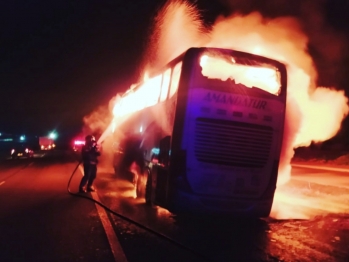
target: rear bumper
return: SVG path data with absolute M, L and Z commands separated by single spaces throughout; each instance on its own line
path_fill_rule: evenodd
M 231 215 L 236 216 L 259 217 L 267 217 L 269 216 L 273 201 L 273 199 L 233 199 L 217 197 L 205 196 L 197 195 L 179 191 L 173 195 L 173 199 L 171 207 L 171 211 L 175 213 L 201 213 Z

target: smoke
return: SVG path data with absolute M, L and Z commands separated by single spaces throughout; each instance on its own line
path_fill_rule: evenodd
M 303 103 L 299 103 L 301 109 L 303 113 L 302 125 L 297 135 L 294 145 L 295 147 L 302 146 L 309 146 L 312 141 L 317 142 L 324 141 L 336 135 L 341 126 L 341 122 L 348 113 L 348 100 L 345 96 L 343 91 L 337 91 L 331 88 L 318 87 L 312 92 L 307 101 Z M 307 96 L 305 96 L 299 100 L 301 101 Z
M 317 142 L 326 140 L 336 135 L 340 128 L 342 121 L 349 111 L 348 100 L 345 96 L 343 91 L 336 90 L 338 70 L 346 44 L 342 36 L 328 25 L 324 16 L 325 1 L 310 0 L 302 1 L 271 0 L 259 1 L 246 0 L 234 1 L 225 0 L 219 1 L 227 7 L 225 14 L 220 14 L 210 28 L 205 27 L 205 22 L 196 6 L 184 0 L 170 0 L 163 6 L 155 17 L 152 32 L 149 37 L 149 45 L 145 51 L 145 61 L 144 72 L 159 68 L 191 47 L 206 46 L 229 48 L 261 55 L 281 61 L 287 66 L 288 80 L 288 94 L 286 110 L 286 119 L 279 172 L 278 185 L 289 181 L 291 168 L 290 163 L 296 147 L 308 145 L 313 141 Z M 83 119 L 92 132 L 110 130 L 110 116 L 102 109 Z M 324 83 L 330 87 L 319 87 L 319 82 Z
M 279 173 L 278 185 L 287 182 L 290 176 L 291 167 L 290 162 L 294 154 L 294 148 L 308 145 L 313 141 L 317 142 L 326 140 L 336 135 L 344 118 L 348 113 L 348 101 L 343 91 L 338 91 L 333 87 L 317 87 L 318 74 L 315 62 L 309 50 L 311 44 L 321 58 L 325 58 L 331 63 L 335 63 L 341 58 L 339 50 L 343 50 L 343 40 L 340 36 L 336 37 L 335 31 L 326 24 L 322 14 L 323 10 L 321 1 L 299 1 L 285 7 L 280 1 L 268 1 L 268 8 L 258 5 L 257 1 L 223 1 L 232 13 L 218 16 L 209 31 L 203 28 L 203 21 L 197 20 L 200 16 L 193 6 L 181 1 L 169 1 L 160 12 L 155 20 L 155 30 L 151 38 L 151 60 L 153 65 L 163 64 L 191 47 L 199 45 L 234 49 L 257 54 L 281 61 L 287 65 L 288 79 L 288 95 L 286 113 L 286 119 Z M 294 16 L 279 16 L 278 13 L 286 15 L 289 9 Z M 264 16 L 259 12 L 253 10 L 259 10 L 269 13 L 269 17 Z M 320 43 L 326 42 L 326 48 Z
M 86 134 L 98 134 L 100 135 L 106 128 L 109 124 L 112 119 L 112 116 L 108 107 L 102 106 L 100 106 L 94 111 L 88 115 L 83 118 L 84 125 L 83 129 L 83 133 Z
M 99 165 L 100 166 L 99 171 L 104 170 L 110 170 L 111 165 L 113 157 L 113 150 L 112 145 L 113 147 L 113 141 L 109 135 L 110 131 L 110 124 L 113 118 L 112 112 L 117 96 L 110 100 L 108 106 L 101 106 L 88 115 L 83 118 L 84 125 L 82 131 L 83 135 L 85 136 L 89 134 L 93 134 L 98 140 L 98 142 L 101 152 L 100 160 Z
M 340 80 L 343 77 L 341 68 L 346 55 L 348 55 L 347 50 L 348 40 L 344 33 L 332 27 L 328 20 L 329 14 L 328 10 L 331 8 L 334 1 L 326 0 L 296 0 L 292 1 L 284 0 L 265 0 L 261 1 L 255 0 L 246 0 L 242 1 L 232 0 L 220 0 L 223 6 L 227 9 L 229 14 L 248 14 L 257 11 L 267 18 L 276 18 L 293 17 L 297 19 L 301 27 L 301 31 L 305 33 L 309 39 L 308 46 L 309 52 L 316 63 L 317 71 L 320 72 L 319 79 L 319 85 L 326 86 L 339 86 Z
M 302 113 L 295 98 L 290 95 L 287 98 L 287 102 L 286 119 L 284 128 L 284 132 L 283 143 L 281 151 L 279 167 L 278 185 L 284 184 L 290 180 L 291 174 L 291 166 L 290 162 L 294 155 L 294 143 L 297 134 L 301 126 L 301 121 Z
M 150 42 L 151 58 L 148 62 L 150 66 L 162 65 L 191 47 L 200 46 L 207 46 L 229 48 L 265 56 L 282 62 L 287 66 L 288 80 L 288 93 L 286 109 L 286 118 L 279 170 L 278 187 L 290 180 L 291 168 L 291 162 L 296 147 L 309 145 L 313 141 L 319 142 L 327 140 L 336 135 L 340 128 L 342 121 L 347 115 L 349 110 L 348 101 L 343 91 L 337 91 L 335 87 L 338 69 L 346 43 L 343 38 L 328 25 L 323 17 L 324 1 L 291 1 L 258 1 L 243 1 L 220 1 L 227 6 L 231 12 L 217 17 L 211 28 L 203 30 L 203 22 L 198 21 L 199 16 L 195 8 L 185 2 L 171 1 L 161 10 L 155 20 L 155 29 Z M 319 80 L 325 83 L 329 83 L 331 87 L 318 87 Z M 317 65 L 321 69 L 331 69 L 326 71 L 321 70 L 319 75 Z
M 195 5 L 191 4 L 187 1 L 183 0 L 169 0 L 160 10 L 154 18 L 151 34 L 150 33 L 148 46 L 145 52 L 145 69 L 146 71 L 159 68 L 163 66 L 190 47 L 195 47 L 202 46 L 208 39 L 208 35 L 206 35 L 206 29 L 202 22 L 202 18 Z

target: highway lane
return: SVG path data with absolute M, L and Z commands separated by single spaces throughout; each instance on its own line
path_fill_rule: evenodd
M 347 248 L 349 241 L 349 190 L 337 187 L 343 182 L 332 185 L 317 183 L 318 169 L 293 167 L 292 172 L 292 178 L 290 182 L 278 188 L 275 196 L 275 200 L 271 217 L 255 221 L 239 221 L 231 219 L 203 218 L 203 217 L 184 220 L 159 207 L 147 207 L 142 200 L 134 199 L 134 190 L 131 183 L 123 179 L 119 179 L 110 172 L 100 172 L 97 182 L 99 196 L 105 204 L 112 209 L 124 215 L 193 249 L 214 261 L 232 261 L 236 260 L 251 261 L 348 261 L 349 255 Z M 336 171 L 322 171 L 319 177 L 331 179 L 343 176 Z M 126 242 L 128 237 L 132 237 L 133 232 L 125 236 Z M 301 177 L 312 177 L 309 182 Z M 119 224 L 119 219 L 114 217 L 115 224 Z M 344 181 L 349 181 L 349 177 L 344 177 Z
M 31 159 L 22 159 L 9 162 L 2 162 L 0 179 L 5 182 L 0 185 L 0 261 L 114 261 L 101 223 L 93 203 L 80 198 L 73 197 L 67 193 L 66 188 L 68 179 L 75 165 L 74 160 L 69 156 L 57 153 L 55 156 Z
M 324 185 L 328 185 L 340 187 L 344 187 L 349 189 L 349 166 L 341 165 L 342 166 L 336 165 L 338 166 L 332 165 L 321 165 L 303 163 L 303 164 L 293 164 L 292 179 L 300 181 L 305 181 L 311 183 L 316 183 Z
M 272 215 L 278 218 L 310 218 L 319 215 L 331 213 L 349 213 L 349 189 L 347 185 L 349 185 L 349 176 L 348 169 L 344 166 L 332 166 L 309 164 L 293 164 L 291 180 L 285 185 L 279 186 L 276 192 Z M 280 207 L 287 205 L 288 209 Z
M 162 208 L 154 206 L 150 207 L 145 204 L 143 200 L 134 199 L 134 190 L 132 184 L 126 180 L 118 179 L 113 175 L 105 173 L 100 173 L 97 183 L 98 193 L 102 202 L 111 209 L 118 213 L 131 219 L 137 223 L 144 225 L 152 231 L 166 236 L 161 242 L 168 243 L 171 241 L 175 241 L 186 248 L 191 250 L 210 261 L 231 261 L 245 259 L 248 261 L 271 261 L 265 248 L 267 236 L 267 223 L 262 220 L 243 221 L 220 217 L 204 217 L 200 216 L 192 217 L 183 217 L 174 215 Z M 111 216 L 118 230 L 125 231 L 120 240 L 125 246 L 132 245 L 132 240 L 136 238 L 135 235 L 141 234 L 142 230 L 134 226 L 121 223 L 122 219 L 117 216 Z M 134 249 L 141 249 L 133 254 L 146 254 L 155 260 L 157 253 L 151 254 L 141 246 L 134 247 Z M 140 257 L 134 257 L 135 261 L 141 261 Z M 147 248 L 153 250 L 156 248 L 151 246 Z M 179 260 L 167 260 L 164 261 L 180 261 Z M 199 257 L 199 261 L 204 261 Z M 148 235 L 154 235 L 152 232 Z M 151 259 L 148 261 L 157 261 Z
M 104 221 L 110 221 L 110 214 L 101 212 L 100 207 L 90 200 L 97 197 L 90 194 L 84 194 L 83 198 L 70 195 L 67 190 L 68 182 L 77 164 L 75 156 L 67 152 L 54 151 L 49 153 L 42 158 L 11 160 L 0 162 L 1 178 L 4 182 L 0 187 L 0 261 L 133 261 L 168 261 L 203 261 L 195 255 L 161 239 L 122 220 L 115 225 L 111 223 L 111 230 L 116 236 L 116 241 L 130 232 L 130 228 L 134 231 L 136 246 L 134 242 L 120 245 L 122 251 L 114 255 L 114 251 L 111 247 L 110 235 L 107 231 Z M 79 182 L 82 174 L 78 170 L 70 185 L 73 193 L 77 191 Z
M 9 177 L 13 176 L 29 165 L 33 164 L 31 163 L 33 162 L 28 159 L 25 160 L 20 162 L 16 160 L 12 161 L 5 161 L 0 164 L 0 184 L 4 184 Z
M 348 248 L 349 242 L 349 189 L 344 186 L 348 183 L 349 177 L 345 166 L 332 166 L 307 163 L 298 163 L 292 167 L 292 174 L 291 179 L 287 184 L 278 187 L 275 196 L 273 209 L 271 215 L 277 219 L 269 218 L 270 234 L 269 250 L 273 255 L 281 260 L 286 261 L 349 261 L 349 252 Z
M 111 210 L 136 221 L 149 229 L 141 228 L 108 211 L 107 218 L 111 223 L 127 261 L 134 262 L 145 261 L 235 261 L 348 261 L 349 255 L 349 190 L 335 185 L 315 184 L 319 169 L 293 168 L 291 181 L 278 189 L 275 196 L 274 217 L 248 221 L 244 221 L 219 217 L 179 217 L 161 208 L 146 206 L 142 200 L 134 199 L 134 188 L 130 182 L 116 177 L 111 168 L 100 167 L 96 181 L 97 195 L 101 202 Z M 72 155 L 64 154 L 26 161 L 0 163 L 0 179 L 6 182 L 0 185 L 0 235 L 0 257 L 12 261 L 26 261 L 30 260 L 51 261 L 115 261 L 95 204 L 89 200 L 72 196 L 67 193 L 67 183 L 77 163 Z M 78 168 L 71 182 L 71 190 L 76 192 L 82 174 Z M 328 176 L 333 177 L 332 171 L 322 171 L 320 177 Z M 301 176 L 312 177 L 312 181 L 303 180 Z M 166 237 L 158 237 L 152 230 Z M 94 197 L 88 193 L 86 197 Z

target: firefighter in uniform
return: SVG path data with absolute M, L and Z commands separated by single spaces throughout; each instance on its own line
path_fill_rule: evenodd
M 81 154 L 84 170 L 84 175 L 81 180 L 79 187 L 79 192 L 81 193 L 85 193 L 86 191 L 90 192 L 94 192 L 95 190 L 93 186 L 93 181 L 95 180 L 97 172 L 97 167 L 98 161 L 97 157 L 101 155 L 99 150 L 94 136 L 88 134 L 85 138 L 85 144 L 82 148 Z M 86 185 L 86 190 L 85 188 Z

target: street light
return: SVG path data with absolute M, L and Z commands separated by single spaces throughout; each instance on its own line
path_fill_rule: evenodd
M 49 134 L 49 138 L 53 139 L 54 141 L 57 137 L 57 133 L 54 131 Z

